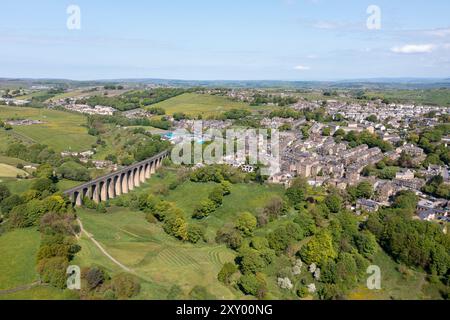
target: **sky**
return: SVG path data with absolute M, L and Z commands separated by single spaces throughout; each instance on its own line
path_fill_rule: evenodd
M 450 0 L 182 0 L 3 0 L 0 24 L 0 77 L 57 78 L 80 80 L 137 78 L 154 78 L 200 80 L 329 80 L 411 77 L 425 78 L 450 78 Z M 72 10 L 75 5 L 80 14 Z

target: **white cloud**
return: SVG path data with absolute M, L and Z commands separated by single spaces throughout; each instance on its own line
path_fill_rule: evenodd
M 395 53 L 409 54 L 424 53 L 430 53 L 435 49 L 435 45 L 431 44 L 409 44 L 402 46 L 398 46 L 391 48 L 391 51 Z
M 302 71 L 306 71 L 312 69 L 308 66 L 298 65 L 299 66 L 295 66 L 294 69 L 297 70 Z

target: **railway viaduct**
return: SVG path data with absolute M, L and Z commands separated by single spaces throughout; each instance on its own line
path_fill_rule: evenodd
M 75 206 L 83 206 L 83 198 L 87 197 L 97 203 L 103 202 L 117 197 L 123 194 L 126 194 L 138 187 L 153 175 L 162 164 L 162 161 L 169 155 L 169 151 L 165 151 L 151 158 L 114 172 L 81 185 L 70 189 L 64 192 L 64 195 L 67 195 Z

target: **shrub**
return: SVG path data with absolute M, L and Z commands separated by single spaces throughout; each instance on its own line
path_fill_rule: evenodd
M 242 232 L 244 236 L 251 236 L 256 228 L 257 224 L 257 220 L 255 216 L 248 212 L 243 212 L 245 213 L 240 214 L 236 221 L 236 228 Z
M 228 285 L 230 284 L 230 280 L 231 278 L 238 270 L 235 264 L 233 263 L 227 262 L 229 263 L 225 263 L 222 268 L 218 275 L 218 280 L 223 283 Z
M 260 293 L 259 292 L 267 290 L 267 288 L 266 290 L 267 285 L 264 279 L 260 274 L 256 275 L 250 274 L 246 274 L 248 275 L 244 275 L 239 279 L 238 284 L 240 288 L 245 294 L 249 294 L 255 296 L 256 296 Z
M 202 219 L 207 217 L 216 210 L 216 203 L 209 199 L 200 202 L 200 203 L 194 211 L 193 218 L 196 219 Z
M 66 286 L 66 271 L 69 264 L 66 258 L 62 257 L 52 257 L 54 258 L 44 259 L 40 261 L 37 267 L 38 272 L 41 276 L 42 281 L 51 285 L 57 288 L 64 289 Z
M 115 294 L 119 299 L 123 299 L 130 298 L 138 294 L 140 290 L 140 285 L 137 279 L 133 276 L 125 273 L 123 273 L 113 276 L 111 284 L 113 290 Z
M 187 233 L 188 241 L 192 243 L 197 243 L 201 240 L 204 240 L 205 236 L 205 234 L 204 229 L 197 225 L 191 224 L 189 226 L 188 224 Z

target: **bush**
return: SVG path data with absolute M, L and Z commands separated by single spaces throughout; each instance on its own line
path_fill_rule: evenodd
M 66 288 L 66 282 L 67 278 L 66 271 L 69 264 L 66 258 L 62 257 L 52 257 L 54 258 L 44 259 L 39 262 L 37 268 L 38 273 L 41 275 L 41 279 L 42 281 L 51 285 L 57 288 L 63 289 Z
M 57 172 L 62 178 L 75 181 L 89 181 L 90 179 L 90 175 L 88 169 L 82 165 L 74 161 L 68 161 L 63 164 L 58 168 Z
M 208 198 L 214 203 L 216 208 L 221 206 L 223 202 L 223 192 L 224 192 L 221 186 L 219 186 L 215 188 L 214 189 L 209 195 Z
M 197 225 L 191 224 L 189 225 L 188 226 L 187 231 L 188 241 L 192 243 L 197 243 L 205 238 L 205 233 L 204 229 Z
M 229 263 L 225 263 L 222 268 L 218 275 L 218 280 L 223 283 L 227 285 L 231 284 L 230 283 L 230 280 L 231 278 L 238 270 L 235 264 L 233 263 L 227 262 Z
M 195 209 L 192 217 L 195 219 L 202 219 L 207 217 L 216 210 L 216 205 L 212 200 L 208 199 L 206 200 L 201 201 L 197 208 Z
M 113 290 L 115 294 L 119 299 L 123 299 L 130 298 L 138 294 L 140 290 L 140 285 L 137 279 L 133 276 L 125 273 L 123 273 L 113 276 L 111 284 Z
M 227 225 L 217 231 L 216 238 L 216 242 L 219 243 L 225 243 L 228 247 L 232 249 L 236 249 L 240 247 L 241 245 L 243 240 L 241 235 L 239 231 L 237 231 L 234 227 L 230 225 Z
M 267 285 L 265 281 L 261 275 L 246 274 L 248 275 L 242 275 L 238 282 L 238 284 L 243 293 L 255 296 L 259 295 L 260 292 L 266 290 Z
M 91 290 L 92 290 L 103 284 L 106 278 L 105 273 L 104 271 L 96 267 L 94 267 L 89 269 L 85 277 L 90 291 Z
M 236 221 L 236 228 L 242 232 L 244 236 L 251 236 L 256 228 L 257 226 L 257 220 L 255 216 L 248 212 L 245 212 L 240 214 Z

